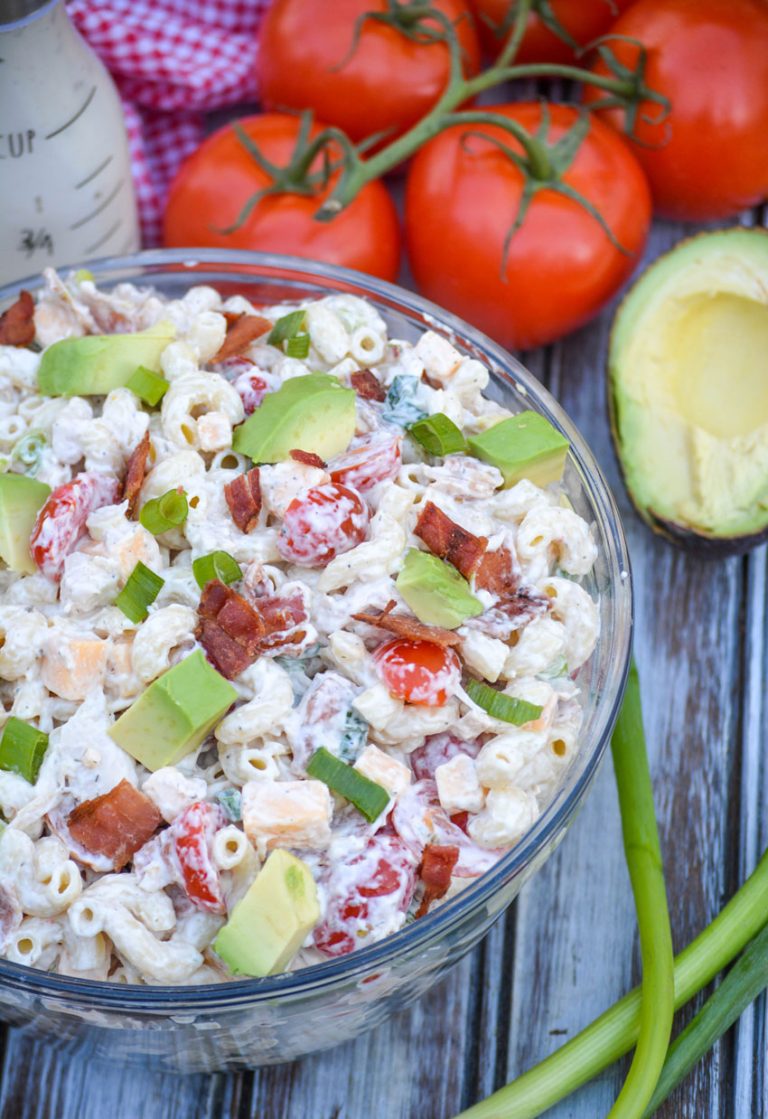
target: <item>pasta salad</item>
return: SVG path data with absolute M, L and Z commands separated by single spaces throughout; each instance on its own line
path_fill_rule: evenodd
M 176 301 L 126 283 L 102 292 L 87 272 L 62 278 L 50 270 L 36 304 L 26 292 L 0 319 L 0 807 L 0 956 L 68 976 L 133 983 L 193 985 L 302 967 L 366 947 L 440 906 L 494 865 L 536 822 L 578 750 L 582 712 L 577 675 L 598 641 L 598 607 L 582 584 L 598 555 L 590 527 L 572 508 L 560 481 L 568 443 L 540 415 L 510 412 L 484 395 L 489 371 L 429 329 L 414 343 L 389 337 L 385 322 L 368 302 L 342 293 L 296 305 L 262 306 L 197 285 Z

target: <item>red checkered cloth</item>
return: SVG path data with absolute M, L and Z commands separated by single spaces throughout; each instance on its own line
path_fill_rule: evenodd
M 123 99 L 144 247 L 159 244 L 167 189 L 182 160 L 197 147 L 203 136 L 204 112 L 257 99 L 258 30 L 269 0 L 73 0 L 66 6 L 71 19 L 113 75 Z

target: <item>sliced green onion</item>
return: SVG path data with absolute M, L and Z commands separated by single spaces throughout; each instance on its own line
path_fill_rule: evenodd
M 242 577 L 242 571 L 238 563 L 231 555 L 224 551 L 215 551 L 193 560 L 192 568 L 194 576 L 201 590 L 212 580 L 217 579 L 226 584 L 234 583 Z
M 431 455 L 442 456 L 467 450 L 467 444 L 464 436 L 460 429 L 449 417 L 442 413 L 437 413 L 418 420 L 408 428 L 409 434 Z
M 313 755 L 307 767 L 307 773 L 312 777 L 325 783 L 331 790 L 352 803 L 369 822 L 374 822 L 386 808 L 390 800 L 389 792 L 337 758 L 322 746 Z
M 284 350 L 287 356 L 298 359 L 304 359 L 309 355 L 310 345 L 310 338 L 308 334 L 302 333 L 285 341 Z
M 158 374 L 144 366 L 138 366 L 126 383 L 126 387 L 151 407 L 157 405 L 169 388 L 168 382 Z
M 141 510 L 139 518 L 141 524 L 154 535 L 159 535 L 173 528 L 178 527 L 186 520 L 188 513 L 188 503 L 185 491 L 173 489 L 167 492 L 158 498 L 148 501 Z
M 654 1092 L 665 1062 L 674 1017 L 674 973 L 673 952 L 663 868 L 642 717 L 639 677 L 633 660 L 630 669 L 625 697 L 612 738 L 612 754 L 620 808 L 625 855 L 635 901 L 642 959 L 642 977 L 639 1034 L 631 1065 L 620 1093 L 609 1114 L 609 1119 L 630 1119 L 643 1114 Z
M 11 453 L 11 461 L 21 463 L 25 468 L 25 473 L 34 476 L 39 468 L 42 453 L 47 444 L 46 435 L 41 431 L 30 431 L 16 443 Z
M 0 769 L 18 773 L 30 783 L 35 784 L 48 744 L 48 735 L 32 725 L 12 716 L 6 722 L 0 742 Z
M 94 282 L 94 274 L 88 269 L 82 268 L 84 269 L 78 269 L 74 274 L 74 279 L 78 284 L 87 281 Z
M 494 718 L 520 726 L 540 718 L 543 708 L 520 698 L 508 696 L 487 685 L 471 678 L 467 683 L 465 689 L 470 698 Z
M 283 343 L 288 341 L 303 331 L 306 313 L 303 308 L 289 313 L 277 320 L 267 338 L 267 343 L 281 348 Z
M 148 613 L 148 606 L 156 599 L 159 592 L 164 584 L 164 580 L 139 561 L 134 568 L 123 589 L 115 600 L 115 604 L 133 623 L 142 622 Z
M 227 788 L 216 793 L 216 799 L 219 803 L 231 822 L 239 822 L 242 818 L 242 800 L 240 790 L 233 788 Z

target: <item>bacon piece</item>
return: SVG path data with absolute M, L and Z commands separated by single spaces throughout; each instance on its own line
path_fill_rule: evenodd
M 35 335 L 34 312 L 34 302 L 30 293 L 22 289 L 18 298 L 0 317 L 0 345 L 23 347 L 30 345 L 34 341 Z
M 161 815 L 153 802 L 124 779 L 107 793 L 78 805 L 69 815 L 67 823 L 71 836 L 88 851 L 102 855 L 111 860 L 114 871 L 119 871 L 129 862 L 133 854 L 147 842 L 162 822 Z
M 352 373 L 350 377 L 350 382 L 353 388 L 362 399 L 371 400 L 382 402 L 386 399 L 387 394 L 386 390 L 372 371 L 366 369 Z
M 523 628 L 533 618 L 547 613 L 551 607 L 550 599 L 530 587 L 521 587 L 510 597 L 476 617 L 467 619 L 465 624 L 489 635 L 508 642 L 514 632 Z
M 136 510 L 136 502 L 145 477 L 150 447 L 149 433 L 147 432 L 129 457 L 125 477 L 122 488 L 121 501 L 128 500 L 128 518 L 134 517 Z
M 515 556 L 510 549 L 503 546 L 494 551 L 486 551 L 475 568 L 474 575 L 475 588 L 486 590 L 501 599 L 505 599 L 516 594 L 520 584 L 520 573 Z
M 294 449 L 289 452 L 291 458 L 296 461 L 307 465 L 321 469 L 325 469 L 326 464 L 320 456 L 314 453 L 305 451 L 298 449 Z
M 258 600 L 257 607 L 266 628 L 266 632 L 260 643 L 259 652 L 265 652 L 278 649 L 284 652 L 302 652 L 306 646 L 307 632 L 302 626 L 308 621 L 308 612 L 305 598 L 301 590 L 297 589 L 294 593 L 267 595 Z
M 405 615 L 395 615 L 391 613 L 396 604 L 392 599 L 384 610 L 374 614 L 368 613 L 358 613 L 351 616 L 356 619 L 377 628 L 381 628 L 402 637 L 412 640 L 426 640 L 443 647 L 458 646 L 461 640 L 457 634 L 441 627 L 423 624 L 416 619 Z
M 209 659 L 216 669 L 229 679 L 236 677 L 254 662 L 259 653 L 259 643 L 265 632 L 265 625 L 260 615 L 243 597 L 219 580 L 211 580 L 204 588 L 198 608 L 199 621 L 196 633 Z
M 244 314 L 234 315 L 230 313 L 224 313 L 227 320 L 227 331 L 225 339 L 220 348 L 211 360 L 216 363 L 232 356 L 241 354 L 253 340 L 271 330 L 273 325 L 271 321 L 261 316 Z
M 442 846 L 431 844 L 425 848 L 422 861 L 419 870 L 419 875 L 425 886 L 424 894 L 414 917 L 419 918 L 426 914 L 432 902 L 444 896 L 450 887 L 452 874 L 459 857 L 459 848 L 455 846 Z
M 413 531 L 427 546 L 432 553 L 452 564 L 467 580 L 471 577 L 484 554 L 488 543 L 487 538 L 475 536 L 455 523 L 433 503 L 428 501 L 422 510 Z
M 226 484 L 224 490 L 226 501 L 235 524 L 244 533 L 250 532 L 256 525 L 262 504 L 259 468 L 255 467 L 246 473 L 238 476 L 233 481 Z

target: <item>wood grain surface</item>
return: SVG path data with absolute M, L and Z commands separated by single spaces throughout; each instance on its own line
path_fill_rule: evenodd
M 620 996 L 638 979 L 637 939 L 609 760 L 574 826 L 559 849 L 479 947 L 415 1007 L 355 1042 L 314 1058 L 253 1073 L 180 1077 L 63 1058 L 51 1047 L 5 1030 L 0 1094 L 0 1119 L 448 1119 L 545 1056 Z M 530 368 L 551 388 L 593 447 L 618 500 L 630 542 L 636 593 L 636 653 L 641 673 L 647 733 L 666 868 L 674 940 L 678 950 L 707 923 L 753 867 L 767 840 L 766 813 L 766 554 L 763 548 L 746 557 L 714 562 L 683 554 L 652 536 L 631 511 L 612 455 L 605 413 L 604 364 L 612 308 L 593 324 L 554 347 L 523 356 Z M 765 1004 L 760 1001 L 658 1114 L 666 1119 L 764 1119 L 768 1114 L 765 1051 Z M 557 1119 L 598 1119 L 609 1111 L 625 1069 L 618 1066 L 548 1113 Z M 654 230 L 647 258 L 652 259 L 691 229 L 660 223 Z

